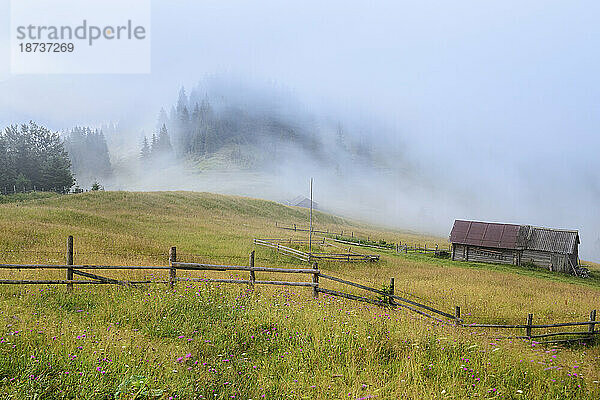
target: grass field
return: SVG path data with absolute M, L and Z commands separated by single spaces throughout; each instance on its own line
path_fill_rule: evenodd
M 556 346 L 533 344 L 521 340 L 493 339 L 508 334 L 435 324 L 416 315 L 324 296 L 313 301 L 310 290 L 260 287 L 253 291 L 244 286 L 179 283 L 174 291 L 159 283 L 137 288 L 79 286 L 69 295 L 63 287 L 29 286 L 0 286 L 0 398 L 61 399 L 147 399 L 151 398 L 270 399 L 431 399 L 436 398 L 597 399 L 600 395 L 600 353 L 598 345 Z M 75 236 L 75 264 L 166 265 L 169 246 L 177 246 L 179 260 L 246 265 L 254 237 L 288 237 L 293 233 L 275 228 L 275 222 L 306 225 L 307 210 L 288 207 L 267 201 L 202 193 L 176 192 L 151 193 L 101 192 L 64 196 L 0 199 L 0 263 L 63 263 L 67 235 Z M 494 322 L 523 323 L 528 312 L 534 313 L 534 322 L 560 322 L 587 319 L 591 309 L 599 308 L 600 272 L 594 269 L 589 280 L 508 266 L 455 262 L 426 255 L 378 251 L 382 256 L 380 263 L 320 263 L 321 270 L 378 288 L 394 277 L 397 292 L 450 312 L 459 304 L 466 322 Z M 357 236 L 447 246 L 445 239 L 382 229 L 317 212 L 314 220 L 319 229 L 353 231 Z M 256 265 L 299 266 L 296 261 L 261 248 L 256 248 Z M 64 271 L 6 271 L 2 278 L 63 278 Z M 123 271 L 105 275 L 123 278 L 164 278 L 167 274 Z M 257 273 L 257 279 L 281 278 Z

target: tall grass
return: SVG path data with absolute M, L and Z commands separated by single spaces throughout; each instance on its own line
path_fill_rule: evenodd
M 309 289 L 290 290 L 266 287 L 249 288 L 203 283 L 188 285 L 180 282 L 174 292 L 163 285 L 150 285 L 139 288 L 105 287 L 76 287 L 74 294 L 67 294 L 64 287 L 0 287 L 0 398 L 97 399 L 123 398 L 302 399 L 363 398 L 396 399 L 471 398 L 560 399 L 599 398 L 600 354 L 597 346 L 554 347 L 537 345 L 518 340 L 493 340 L 506 332 L 464 329 L 428 322 L 415 315 L 323 296 L 313 301 Z M 4 262 L 63 262 L 66 235 L 75 235 L 76 263 L 136 264 L 165 265 L 169 246 L 176 245 L 180 259 L 246 265 L 252 237 L 287 237 L 290 233 L 274 228 L 274 220 L 300 224 L 306 220 L 306 210 L 292 208 L 265 201 L 201 193 L 147 193 L 107 192 L 76 195 L 0 205 L 0 255 Z M 323 270 L 377 287 L 395 277 L 396 291 L 449 311 L 459 304 L 467 321 L 523 322 L 528 311 L 534 313 L 536 321 L 583 320 L 598 303 L 598 282 L 509 267 L 450 262 L 423 255 L 401 255 L 383 251 L 381 263 L 321 263 Z M 383 230 L 317 212 L 316 223 L 326 228 L 358 231 L 390 241 L 417 239 L 411 234 Z M 290 259 L 258 247 L 257 265 L 298 265 Z M 13 271 L 3 276 L 22 277 L 62 277 L 63 271 Z M 113 272 L 106 275 L 124 278 L 150 276 L 147 272 Z M 420 238 L 432 244 L 444 241 L 434 238 Z M 161 272 L 150 277 L 161 279 Z

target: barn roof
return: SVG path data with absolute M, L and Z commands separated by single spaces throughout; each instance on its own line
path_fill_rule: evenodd
M 522 247 L 527 249 L 545 251 L 557 253 L 568 254 L 573 253 L 576 247 L 580 242 L 578 232 L 569 230 L 562 230 L 525 225 L 521 227 L 519 234 L 519 242 Z
M 475 221 L 455 220 L 450 236 L 450 243 L 463 244 L 486 247 L 509 249 L 524 249 L 545 251 L 566 254 L 573 253 L 580 242 L 577 231 L 535 227 L 528 225 L 522 225 L 482 222 Z
M 520 225 L 471 221 L 455 220 L 450 236 L 450 241 L 453 243 L 473 245 L 497 248 L 516 249 Z

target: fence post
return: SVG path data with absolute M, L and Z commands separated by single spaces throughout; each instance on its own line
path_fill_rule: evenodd
M 391 277 L 390 280 L 389 290 L 389 294 L 391 295 L 389 298 L 389 303 L 390 305 L 394 305 L 394 300 L 392 296 L 395 294 L 395 286 L 394 277 Z
M 589 326 L 589 332 L 592 336 L 594 334 L 595 328 L 596 315 L 596 311 L 595 309 L 590 312 L 590 322 L 592 322 Z
M 255 271 L 253 270 L 255 263 L 255 250 L 251 251 L 249 259 L 249 264 L 250 268 L 253 268 L 250 271 L 250 284 L 251 288 L 254 288 L 255 282 Z
M 457 326 L 461 325 L 461 311 L 460 306 L 455 306 L 455 325 Z
M 404 246 L 404 250 L 405 254 L 408 254 L 408 247 L 406 243 Z
M 169 285 L 172 290 L 175 287 L 176 277 L 176 267 L 172 264 L 176 262 L 176 247 L 174 246 L 170 248 L 169 257 L 169 264 L 170 268 L 169 273 Z
M 297 230 L 296 225 L 295 223 L 294 225 L 294 231 L 296 231 Z
M 530 339 L 531 339 L 531 335 L 532 329 L 531 327 L 533 318 L 533 314 L 529 313 L 527 319 L 526 336 Z
M 70 266 L 74 265 L 73 235 L 68 236 L 67 247 L 66 263 Z M 66 281 L 73 281 L 73 267 L 68 267 L 66 271 Z M 73 282 L 67 284 L 67 291 L 72 293 L 73 289 Z
M 318 290 L 319 276 L 318 264 L 316 261 L 313 265 L 313 268 L 315 271 L 312 276 L 312 281 L 315 286 L 313 286 L 313 298 L 317 300 L 319 292 Z

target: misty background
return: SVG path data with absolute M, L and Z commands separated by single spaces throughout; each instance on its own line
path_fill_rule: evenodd
M 315 200 L 327 211 L 393 227 L 446 236 L 455 218 L 518 223 L 580 230 L 582 259 L 600 260 L 600 162 L 598 157 L 600 117 L 599 3 L 591 1 L 474 2 L 352 2 L 202 1 L 152 1 L 152 74 L 140 75 L 11 75 L 9 71 L 9 1 L 0 1 L 0 127 L 33 120 L 67 137 L 76 127 L 104 132 L 111 169 L 98 180 L 109 190 L 198 190 L 240 194 L 283 201 L 308 192 L 308 178 L 315 177 Z M 176 126 L 168 128 L 173 154 L 157 156 L 145 164 L 140 158 L 143 138 L 159 134 L 161 107 L 168 116 L 179 102 L 181 87 L 185 90 L 188 112 L 207 98 L 219 123 L 217 131 L 229 135 L 207 152 L 178 149 Z M 75 173 L 81 185 L 97 177 Z

